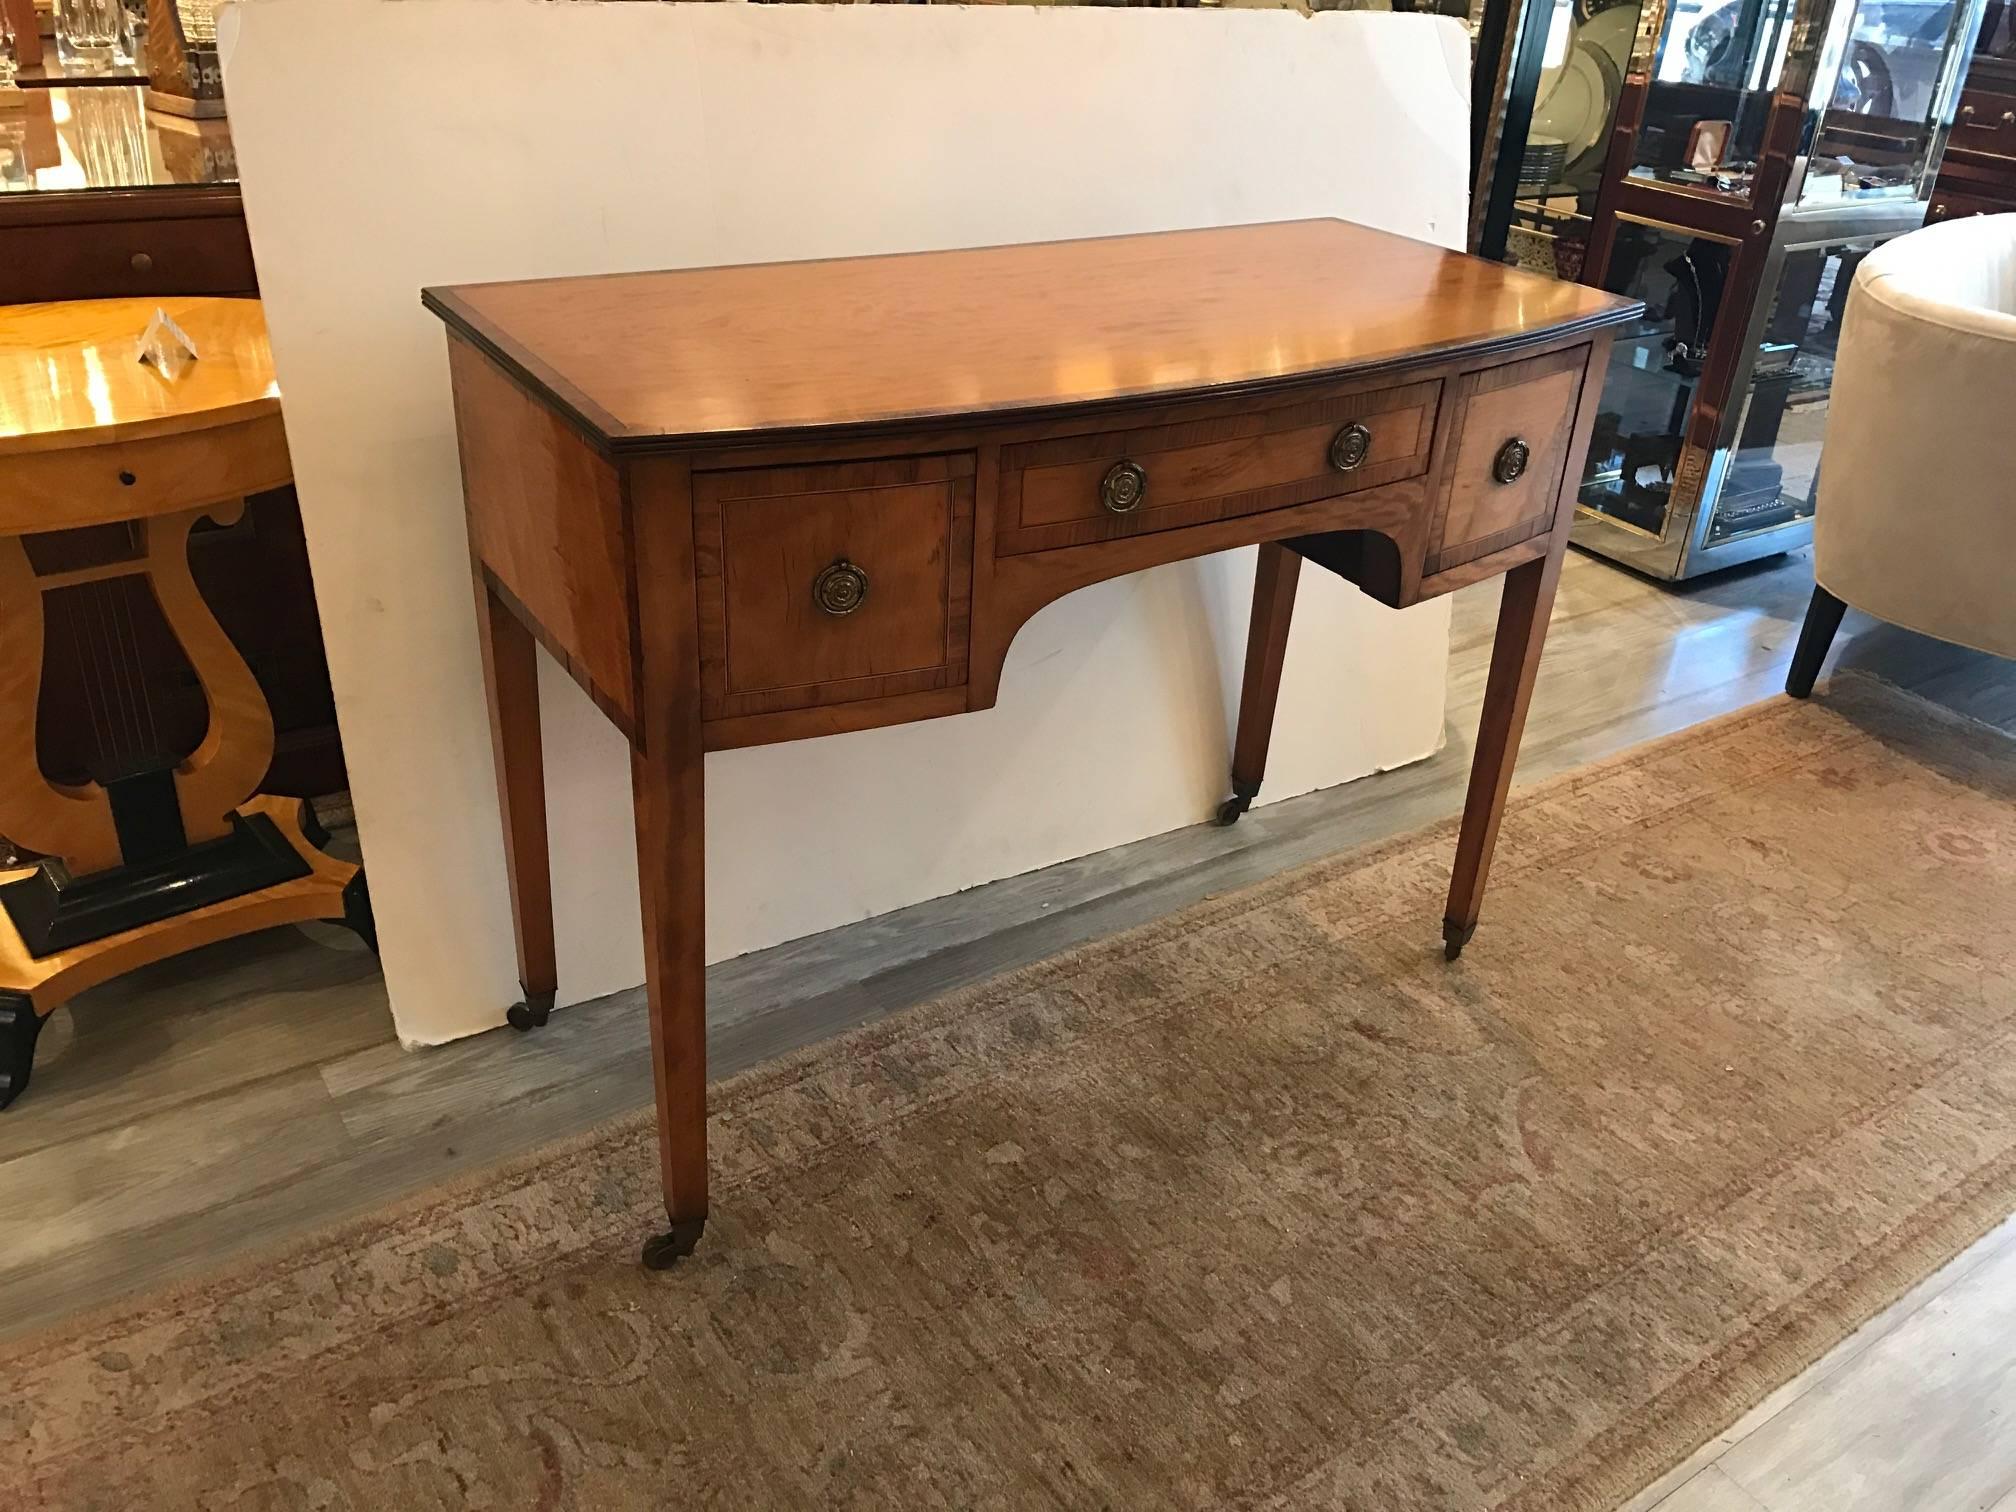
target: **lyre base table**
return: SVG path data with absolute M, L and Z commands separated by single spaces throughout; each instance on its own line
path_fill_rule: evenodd
M 12 307 L 0 316 L 0 832 L 43 859 L 0 875 L 0 1109 L 12 1104 L 29 1084 L 39 1032 L 48 1015 L 79 992 L 137 966 L 225 938 L 288 922 L 340 920 L 376 943 L 362 869 L 322 851 L 313 817 L 301 801 L 258 792 L 275 754 L 274 722 L 263 689 L 197 589 L 188 558 L 190 534 L 206 519 L 228 526 L 243 516 L 246 497 L 287 484 L 292 473 L 261 308 L 253 299 L 106 299 Z M 162 309 L 186 329 L 200 355 L 175 379 L 136 360 L 141 333 Z M 88 713 L 76 748 L 51 768 L 42 718 L 52 678 L 62 680 Z M 198 724 L 179 729 L 169 694 L 185 679 L 201 689 Z
M 1634 303 L 1337 221 L 1311 221 L 961 251 L 428 289 L 423 302 L 445 320 L 523 996 L 509 1014 L 521 1028 L 544 1022 L 557 987 L 534 646 L 553 654 L 630 741 L 662 1182 L 670 1228 L 643 1252 L 654 1267 L 692 1251 L 707 1218 L 702 753 L 988 709 L 1013 635 L 1040 607 L 1081 587 L 1152 566 L 1257 543 L 1261 552 L 1231 782 L 1220 820 L 1233 821 L 1260 789 L 1300 563 L 1315 562 L 1397 608 L 1500 574 L 1506 583 L 1442 936 L 1452 960 L 1472 935 L 1551 607 L 1612 328 L 1638 312 Z

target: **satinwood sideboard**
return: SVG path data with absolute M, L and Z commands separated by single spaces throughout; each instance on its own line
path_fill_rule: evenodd
M 434 288 L 422 298 L 445 321 L 524 1002 L 508 1015 L 520 1028 L 544 1022 L 557 991 L 534 644 L 554 655 L 630 740 L 663 1189 L 670 1227 L 643 1252 L 654 1267 L 692 1251 L 707 1217 L 702 753 L 990 708 L 1012 637 L 1040 607 L 1078 588 L 1136 570 L 1241 546 L 1261 546 L 1226 823 L 1258 793 L 1301 561 L 1314 561 L 1396 608 L 1502 573 L 1506 581 L 1442 937 L 1452 960 L 1472 934 L 1549 616 L 1612 328 L 1638 313 L 1632 302 L 1338 221 L 1318 220 L 984 249 Z

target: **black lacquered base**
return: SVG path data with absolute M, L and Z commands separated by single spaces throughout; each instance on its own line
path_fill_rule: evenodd
M 30 874 L 0 887 L 0 899 L 31 957 L 37 959 L 309 875 L 310 865 L 265 814 L 232 815 L 230 834 L 139 865 L 123 866 L 75 878 L 57 861 L 45 860 Z
M 647 1268 L 655 1270 L 669 1269 L 680 1259 L 693 1253 L 701 1239 L 706 1221 L 705 1217 L 676 1221 L 667 1232 L 655 1236 L 646 1242 L 641 1253 L 642 1264 Z
M 1258 783 L 1242 783 L 1235 780 L 1233 784 L 1233 795 L 1224 800 L 1216 811 L 1215 822 L 1220 828 L 1235 824 L 1239 817 L 1248 810 L 1257 797 Z
M 365 871 L 360 867 L 344 888 L 342 895 L 344 914 L 339 922 L 353 931 L 374 955 L 378 954 L 379 946 Z
M 26 1090 L 30 1079 L 37 1040 L 42 1024 L 31 999 L 24 993 L 0 991 L 0 1110 L 4 1110 Z
M 1445 919 L 1443 926 L 1444 952 L 1446 961 L 1456 961 L 1475 933 L 1477 926 L 1474 922 L 1466 925 Z

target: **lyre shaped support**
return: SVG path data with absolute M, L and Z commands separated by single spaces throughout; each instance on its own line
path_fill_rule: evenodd
M 191 754 L 174 768 L 173 780 L 185 838 L 191 845 L 230 834 L 231 812 L 252 795 L 271 761 L 275 739 L 271 713 L 254 676 L 197 590 L 188 560 L 188 537 L 197 520 L 207 515 L 229 525 L 244 510 L 242 499 L 136 522 L 146 545 L 140 558 L 37 575 L 22 537 L 0 537 L 0 832 L 23 846 L 61 859 L 73 874 L 93 873 L 120 864 L 122 857 L 109 794 L 96 783 L 76 786 L 54 782 L 40 769 L 35 734 L 44 660 L 47 591 L 121 576 L 143 576 L 204 693 L 208 711 L 206 733 Z

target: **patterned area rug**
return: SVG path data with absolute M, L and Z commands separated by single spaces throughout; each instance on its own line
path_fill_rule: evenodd
M 9 1347 L 0 1358 L 0 1476 L 8 1504 L 65 1508 L 1096 1508 L 1607 1509 L 2016 1207 L 2016 746 L 1878 684 L 1842 680 L 1812 705 L 1778 700 L 1522 794 L 1508 823 L 1483 929 L 1456 966 L 1436 949 L 1448 826 L 1304 869 L 896 1018 L 716 1087 L 717 1211 L 700 1254 L 669 1275 L 642 1273 L 633 1256 L 653 1217 L 651 1131 L 637 1119 L 218 1278 Z

